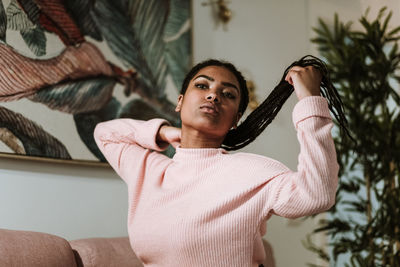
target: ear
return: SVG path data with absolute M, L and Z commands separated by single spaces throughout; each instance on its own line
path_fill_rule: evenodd
M 178 101 L 177 105 L 175 109 L 176 112 L 180 112 L 181 110 L 181 108 L 183 100 L 183 96 L 181 93 L 178 97 Z

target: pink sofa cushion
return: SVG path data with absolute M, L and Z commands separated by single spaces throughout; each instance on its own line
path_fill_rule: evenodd
M 133 251 L 130 245 L 128 237 L 121 237 L 119 238 L 93 238 L 76 240 L 70 241 L 72 248 L 77 251 L 81 259 L 83 266 L 88 267 L 143 267 L 143 265 L 137 257 Z
M 74 254 L 68 241 L 60 237 L 51 234 L 27 231 L 23 231 L 0 229 L 0 266 L 36 267 L 56 266 L 59 267 L 76 267 Z

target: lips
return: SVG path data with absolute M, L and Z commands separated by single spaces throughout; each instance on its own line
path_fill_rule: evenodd
M 212 103 L 209 102 L 202 104 L 200 107 L 201 110 L 206 113 L 211 114 L 215 114 L 215 115 L 219 113 L 218 108 Z

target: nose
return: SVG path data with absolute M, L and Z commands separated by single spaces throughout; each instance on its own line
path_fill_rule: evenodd
M 208 101 L 219 102 L 219 100 L 216 93 L 212 92 L 210 92 L 206 97 L 206 98 Z

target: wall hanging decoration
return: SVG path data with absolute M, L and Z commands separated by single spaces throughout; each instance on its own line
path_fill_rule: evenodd
M 227 29 L 226 27 L 227 23 L 231 20 L 232 16 L 232 12 L 228 5 L 231 1 L 222 0 L 218 0 L 212 1 L 214 0 L 210 0 L 202 3 L 202 6 L 211 6 L 211 8 L 216 25 L 218 26 L 220 22 L 222 22 L 225 30 Z
M 179 122 L 178 114 L 174 112 L 174 106 L 183 78 L 191 64 L 191 34 L 190 1 L 182 0 L 97 0 L 91 1 L 69 0 L 0 0 L 0 155 L 8 157 L 22 156 L 47 160 L 61 159 L 67 162 L 93 163 L 106 161 L 93 140 L 93 131 L 97 123 L 116 118 L 149 119 L 155 117 L 164 117 L 176 126 Z

